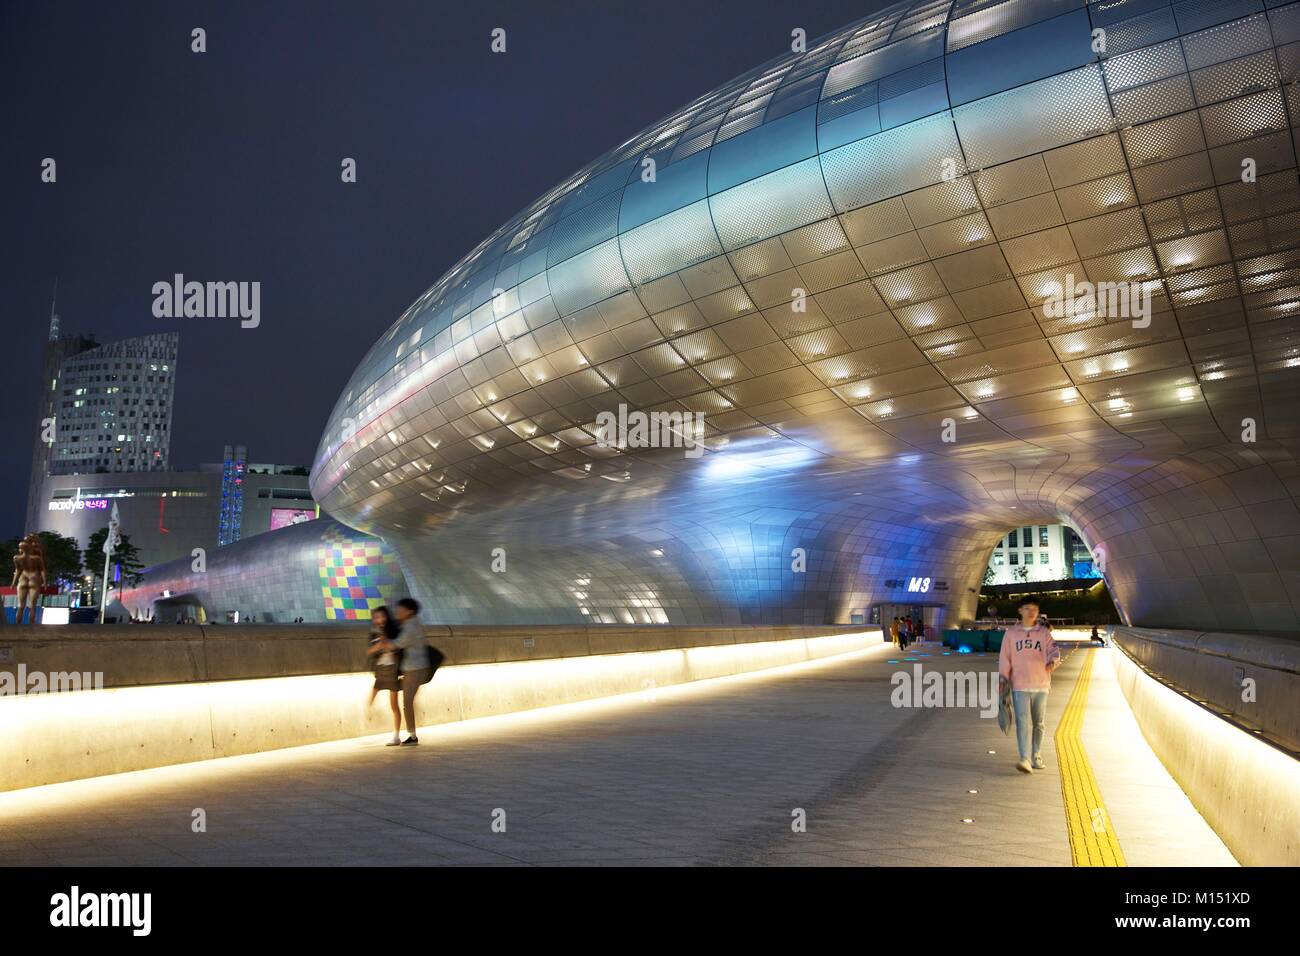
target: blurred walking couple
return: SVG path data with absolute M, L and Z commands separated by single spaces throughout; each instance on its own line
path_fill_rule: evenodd
M 397 603 L 395 613 L 385 605 L 371 611 L 371 630 L 367 651 L 375 672 L 375 680 L 367 705 L 372 708 L 379 691 L 388 691 L 393 720 L 393 735 L 387 746 L 413 746 L 419 743 L 416 718 L 415 701 L 419 688 L 430 681 L 445 657 L 428 642 L 418 619 L 420 604 L 408 596 Z M 408 737 L 401 739 L 400 733 L 404 714 Z

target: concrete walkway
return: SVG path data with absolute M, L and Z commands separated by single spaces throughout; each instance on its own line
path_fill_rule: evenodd
M 1118 653 L 1081 647 L 1071 650 L 1050 699 L 1044 771 L 1028 777 L 1014 770 L 1015 743 L 975 709 L 901 709 L 891 706 L 890 675 L 914 663 L 884 647 L 825 661 L 613 699 L 429 729 L 418 748 L 386 748 L 378 737 L 159 769 L 0 794 L 0 861 L 10 865 L 178 864 L 227 865 L 453 864 L 806 865 L 1071 865 L 1053 735 L 1084 655 Z M 1130 739 L 1101 749 L 1110 764 L 1096 775 L 1130 863 L 1231 863 L 1231 856 L 1206 857 L 1218 840 L 1188 804 L 1169 815 L 1170 780 L 1116 708 L 1109 665 L 1098 659 L 1093 681 L 1110 725 L 1084 723 L 1085 747 L 1098 728 Z M 918 660 L 925 669 L 993 670 L 995 655 L 930 655 Z M 806 832 L 793 832 L 798 810 L 806 817 Z M 193 832 L 201 809 L 207 832 Z

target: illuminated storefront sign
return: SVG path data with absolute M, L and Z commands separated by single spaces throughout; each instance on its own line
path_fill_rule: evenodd
M 902 579 L 890 579 L 885 581 L 885 586 L 890 589 L 903 588 L 912 593 L 924 594 L 933 591 L 947 591 L 949 582 L 921 576 L 913 576 Z
M 109 506 L 109 499 L 102 498 L 81 498 L 58 500 L 53 500 L 48 503 L 48 511 L 108 510 Z
M 274 531 L 287 526 L 314 520 L 317 516 L 316 508 L 306 509 L 276 508 L 271 511 L 270 530 Z

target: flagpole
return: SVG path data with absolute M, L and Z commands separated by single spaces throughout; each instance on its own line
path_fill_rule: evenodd
M 106 553 L 101 590 L 101 599 L 99 619 L 100 625 L 105 622 L 107 584 L 107 579 L 112 552 L 111 547 L 111 538 L 106 542 L 105 555 Z

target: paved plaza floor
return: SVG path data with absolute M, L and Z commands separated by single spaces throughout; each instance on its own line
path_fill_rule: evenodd
M 418 748 L 389 748 L 373 737 L 125 774 L 0 794 L 0 860 L 9 865 L 768 865 L 1072 865 L 1053 735 L 1086 655 L 1097 655 L 1082 736 L 1129 865 L 1232 864 L 1232 858 L 1150 753 L 1124 705 L 1105 656 L 1118 650 L 1070 647 L 1050 698 L 1044 770 L 1029 777 L 1015 770 L 1015 742 L 973 708 L 898 708 L 891 705 L 891 675 L 900 668 L 993 670 L 996 655 L 928 655 L 909 662 L 888 646 L 823 661 L 629 696 L 425 729 Z

